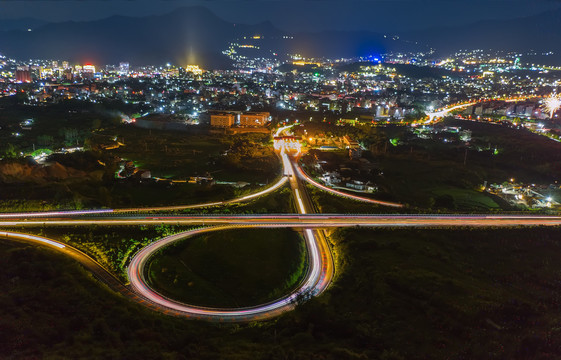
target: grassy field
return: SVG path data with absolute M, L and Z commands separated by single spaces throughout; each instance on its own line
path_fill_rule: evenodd
M 181 182 L 154 181 L 134 179 L 115 179 L 115 173 L 119 166 L 114 156 L 106 152 L 92 151 L 61 155 L 55 155 L 53 160 L 61 164 L 55 167 L 60 175 L 55 178 L 44 178 L 50 175 L 40 175 L 40 170 L 49 173 L 39 166 L 33 167 L 26 164 L 24 160 L 7 160 L 0 164 L 18 171 L 8 170 L 8 173 L 25 174 L 20 176 L 9 175 L 0 188 L 0 211 L 6 212 L 19 211 L 36 211 L 52 209 L 73 209 L 106 207 L 110 208 L 184 205 L 233 199 L 262 189 L 280 178 L 279 158 L 266 146 L 252 144 L 246 139 L 242 146 L 238 146 L 229 156 L 214 154 L 211 160 L 216 179 L 246 180 L 247 185 L 239 189 L 231 184 L 197 184 Z M 185 174 L 205 176 L 205 172 L 198 171 L 197 164 L 191 163 L 192 154 L 187 153 L 184 157 L 185 163 L 170 162 L 164 157 L 156 160 L 157 156 L 149 152 L 145 154 L 138 152 L 134 157 L 151 159 L 162 166 L 170 166 L 183 173 L 186 177 L 178 177 L 184 180 L 189 177 Z M 195 156 L 200 165 L 207 160 L 197 152 Z M 248 147 L 258 149 L 250 153 L 240 153 Z M 66 171 L 80 175 L 67 176 Z M 219 142 L 219 138 L 215 138 L 211 141 Z
M 451 187 L 444 187 L 444 186 L 432 190 L 431 192 L 434 196 L 435 202 L 441 200 L 441 203 L 447 204 L 449 209 L 454 210 L 456 209 L 465 211 L 474 210 L 478 211 L 493 210 L 499 210 L 500 208 L 499 204 L 495 200 L 495 199 L 484 192 L 476 191 L 472 189 L 463 189 Z M 450 197 L 453 201 L 448 201 L 445 197 Z
M 561 168 L 560 164 L 561 144 L 526 130 L 469 121 L 449 120 L 435 127 L 453 126 L 472 131 L 471 140 L 467 143 L 460 140 L 459 135 L 446 132 L 433 133 L 431 139 L 418 138 L 408 127 L 333 127 L 323 129 L 323 134 L 332 132 L 339 136 L 346 131 L 371 150 L 363 152 L 363 157 L 369 161 L 374 170 L 370 172 L 357 161 L 349 159 L 348 153 L 338 151 L 321 153 L 319 158 L 328 162 L 326 169 L 332 171 L 347 167 L 346 174 L 352 173 L 360 178 L 372 181 L 379 189 L 372 197 L 408 204 L 422 211 L 442 211 L 485 212 L 499 210 L 516 210 L 504 201 L 481 191 L 483 184 L 502 183 L 514 178 L 518 182 L 533 183 L 547 186 L 561 182 Z M 311 165 L 310 157 L 304 157 L 303 162 Z M 308 165 L 307 170 L 313 175 L 312 167 Z
M 420 188 L 420 193 L 410 192 L 406 183 L 402 183 L 400 187 L 392 185 L 396 194 L 392 196 L 386 192 L 371 193 L 369 197 L 380 200 L 386 200 L 400 203 L 406 206 L 402 208 L 396 208 L 366 203 L 331 194 L 306 184 L 309 193 L 320 212 L 325 213 L 376 214 L 422 212 L 439 210 L 472 212 L 494 210 L 500 210 L 499 206 L 491 195 L 471 189 L 464 189 L 443 184 L 435 184 L 428 181 L 424 187 Z M 349 194 L 357 194 L 347 190 Z M 359 192 L 358 196 L 365 196 Z
M 465 211 L 486 211 L 501 208 L 489 195 L 477 190 L 485 180 L 485 176 L 476 169 L 469 168 L 457 163 L 447 160 L 429 160 L 425 158 L 395 154 L 379 158 L 381 165 L 384 170 L 384 174 L 378 178 L 378 183 L 383 191 L 391 194 L 401 202 L 420 207 Z
M 108 183 L 90 181 L 86 179 L 79 179 L 71 182 L 53 182 L 45 184 L 11 184 L 3 185 L 0 189 L 0 211 L 4 212 L 25 211 L 37 211 L 53 209 L 108 208 L 117 208 L 163 206 L 184 205 L 204 203 L 234 199 L 251 193 L 260 191 L 269 186 L 270 183 L 262 186 L 258 184 L 249 185 L 240 189 L 229 185 L 214 185 L 185 183 L 153 182 L 140 182 L 132 180 L 120 180 Z M 277 203 L 283 199 L 273 200 L 278 195 L 272 194 L 254 201 L 257 210 L 280 207 L 285 208 L 285 204 Z M 239 205 L 229 207 L 234 209 Z
M 195 184 L 183 183 L 171 184 L 167 182 L 147 183 L 143 184 L 122 182 L 115 184 L 109 188 L 110 200 L 109 206 L 116 208 L 131 207 L 166 206 L 196 204 L 216 201 L 229 200 L 235 198 L 240 191 L 228 185 L 219 185 L 209 186 Z
M 426 154 L 401 152 L 393 151 L 375 156 L 368 154 L 372 161 L 378 166 L 382 173 L 377 175 L 370 175 L 370 180 L 380 189 L 372 194 L 358 193 L 360 196 L 402 203 L 413 208 L 417 207 L 426 209 L 456 211 L 485 211 L 502 209 L 500 205 L 491 196 L 478 190 L 485 180 L 485 172 L 478 168 L 470 168 L 449 159 L 430 159 Z M 356 204 L 355 202 L 319 194 L 314 194 L 324 212 L 358 212 L 369 213 L 384 212 L 388 209 L 365 204 Z M 342 152 L 322 153 L 322 158 L 327 158 L 331 168 L 337 169 L 341 163 L 350 168 L 354 168 L 359 165 L 349 161 L 348 156 Z M 312 175 L 318 176 L 317 172 L 309 166 L 305 169 Z M 346 191 L 351 194 L 357 194 L 350 191 Z
M 296 209 L 289 184 L 285 184 L 283 187 L 273 192 L 261 197 L 256 198 L 250 201 L 214 207 L 182 210 L 182 213 L 189 214 L 268 214 L 296 213 Z
M 245 229 L 210 233 L 186 240 L 162 250 L 160 254 L 154 256 L 148 266 L 149 281 L 155 289 L 172 298 L 191 304 L 221 307 L 235 307 L 255 305 L 280 297 L 296 286 L 303 274 L 306 258 L 306 253 L 303 241 L 294 231 L 286 229 Z
M 123 180 L 106 183 L 83 180 L 61 183 L 53 182 L 46 184 L 8 184 L 0 186 L 0 212 L 7 212 L 44 211 L 54 209 L 66 210 L 88 208 L 121 208 L 184 205 L 196 204 L 235 199 L 267 188 L 271 183 L 262 186 L 258 184 L 249 185 L 239 189 L 229 185 L 213 185 L 182 183 L 156 182 L 143 182 Z M 188 213 L 264 213 L 268 212 L 279 213 L 293 212 L 290 190 L 286 187 L 251 201 L 221 207 L 187 210 Z
M 184 183 L 171 184 L 167 182 L 148 182 L 140 183 L 133 181 L 118 181 L 109 184 L 89 181 L 73 181 L 75 182 L 59 183 L 53 182 L 45 185 L 25 184 L 11 184 L 3 186 L 0 190 L 0 209 L 5 212 L 20 211 L 38 211 L 56 208 L 63 209 L 140 207 L 195 204 L 235 198 L 247 189 L 237 189 L 228 185 L 216 185 L 212 186 Z
M 200 129 L 196 133 L 140 129 L 132 126 L 128 126 L 107 131 L 103 134 L 114 134 L 125 145 L 107 152 L 127 160 L 133 161 L 138 168 L 148 169 L 154 177 L 174 179 L 187 179 L 192 176 L 204 176 L 208 173 L 218 181 L 239 181 L 264 183 L 273 180 L 278 174 L 280 168 L 279 161 L 270 147 L 262 147 L 262 141 L 266 141 L 268 137 L 261 134 L 257 135 L 230 135 L 210 134 Z M 234 163 L 229 161 L 235 152 L 230 148 L 237 143 L 249 139 L 255 142 L 254 149 L 261 149 Z M 223 155 L 228 149 L 228 156 Z
M 382 348 L 391 349 L 403 359 L 518 359 L 557 358 L 561 350 L 556 346 L 561 338 L 558 324 L 561 314 L 559 309 L 561 245 L 558 240 L 560 229 L 531 229 L 417 230 L 339 230 L 334 237 L 337 248 L 343 255 L 342 273 L 332 290 L 330 303 L 323 309 L 345 315 L 333 322 L 354 323 L 354 331 L 348 340 L 354 343 L 358 341 L 375 353 Z
M 513 177 L 519 181 L 530 183 L 549 183 L 559 180 L 561 176 L 561 168 L 559 164 L 561 159 L 561 143 L 523 129 L 515 129 L 505 126 L 470 121 L 456 120 L 446 120 L 445 124 L 451 126 L 460 126 L 464 129 L 472 130 L 472 144 L 483 149 L 489 148 L 498 150 L 498 154 L 494 155 L 492 151 L 480 151 L 470 150 L 468 157 L 468 166 L 485 169 L 489 181 L 501 183 Z
M 217 325 L 195 322 L 154 313 L 109 292 L 74 262 L 47 249 L 0 240 L 0 282 L 4 285 L 0 297 L 0 359 L 58 358 L 88 359 L 107 358 L 132 359 L 325 359 L 442 360 L 447 359 L 510 360 L 557 359 L 561 357 L 561 331 L 558 324 L 561 319 L 561 255 L 558 228 L 530 228 L 526 229 L 481 229 L 383 230 L 351 229 L 335 231 L 331 236 L 339 262 L 335 281 L 324 296 L 314 299 L 273 321 L 243 325 Z
M 110 151 L 114 155 L 133 161 L 137 167 L 151 170 L 153 176 L 165 178 L 187 178 L 196 174 L 203 175 L 207 172 L 213 172 L 217 170 L 212 161 L 228 148 L 228 145 L 215 136 L 204 134 L 194 134 L 168 131 L 150 130 L 141 129 L 131 126 L 117 130 L 121 133 L 117 137 L 126 145 Z M 113 134 L 116 130 L 111 130 Z
M 210 328 L 205 324 L 193 324 L 180 319 L 172 319 L 147 310 L 115 294 L 103 286 L 75 262 L 51 250 L 24 244 L 10 242 L 0 239 L 0 254 L 3 264 L 0 274 L 0 280 L 5 286 L 0 295 L 0 330 L 3 335 L 0 339 L 0 358 L 9 360 L 22 359 L 161 359 L 163 355 L 170 359 L 185 359 L 190 357 L 188 348 L 192 346 L 195 355 L 197 344 L 204 343 L 206 348 L 210 344 L 201 333 Z M 172 343 L 176 349 L 171 351 L 167 346 Z
M 137 167 L 148 170 L 156 177 L 186 180 L 193 176 L 204 176 L 208 173 L 219 181 L 251 183 L 253 189 L 274 181 L 280 175 L 280 163 L 271 146 L 269 134 L 230 135 L 209 133 L 208 129 L 196 127 L 190 132 L 147 130 L 121 124 L 120 111 L 130 112 L 130 106 L 114 102 L 94 104 L 77 101 L 67 101 L 46 107 L 26 106 L 12 99 L 1 99 L 0 104 L 4 109 L 0 115 L 0 157 L 3 165 L 18 163 L 20 176 L 12 176 L 8 170 L 8 181 L 2 177 L 0 189 L 0 211 L 36 211 L 52 209 L 73 209 L 107 207 L 149 206 L 189 204 L 235 198 L 236 194 L 248 192 L 248 187 L 239 190 L 229 185 L 210 186 L 181 183 L 173 184 L 119 180 L 115 179 L 119 157 L 133 161 Z M 61 164 L 66 168 L 57 170 L 58 177 L 46 178 L 39 166 L 32 169 L 27 160 L 20 157 L 20 152 L 27 156 L 36 148 L 50 151 L 73 146 L 82 146 L 90 151 L 64 155 L 56 154 L 50 160 Z M 22 129 L 20 122 L 32 118 L 31 129 Z M 107 146 L 116 144 L 116 140 L 125 145 L 113 150 L 102 150 Z M 65 169 L 82 172 L 79 176 L 64 176 Z
M 246 203 L 241 203 L 231 209 L 231 212 L 236 213 L 293 213 L 297 212 L 293 197 L 292 196 L 292 192 L 288 184 L 283 187 L 283 188 L 276 191 L 263 197 L 258 198 L 253 201 Z

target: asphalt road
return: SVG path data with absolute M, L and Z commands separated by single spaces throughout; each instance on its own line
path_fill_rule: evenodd
M 226 226 L 224 227 L 207 227 L 173 235 L 157 241 L 144 248 L 133 257 L 128 269 L 128 275 L 131 282 L 131 287 L 134 292 L 149 300 L 151 304 L 158 306 L 160 311 L 195 319 L 223 322 L 244 322 L 268 319 L 279 315 L 284 312 L 292 310 L 300 298 L 318 294 L 320 280 L 324 279 L 321 263 L 322 259 L 320 251 L 315 245 L 311 230 L 305 230 L 306 243 L 310 256 L 309 270 L 298 288 L 281 298 L 271 302 L 251 307 L 225 309 L 197 306 L 183 303 L 167 298 L 150 287 L 147 283 L 145 266 L 156 252 L 174 242 L 193 236 L 208 232 L 239 228 L 239 226 Z
M 335 267 L 331 248 L 323 229 L 314 229 L 311 227 L 304 227 L 303 232 L 307 242 L 309 258 L 309 272 L 315 279 L 314 285 L 306 291 L 302 291 L 299 295 L 305 298 L 311 296 L 316 296 L 324 292 L 332 281 L 335 271 Z M 294 170 L 299 168 L 298 163 L 298 157 L 293 157 L 290 162 L 292 175 L 290 178 L 290 182 L 293 193 L 293 197 L 298 205 L 300 215 L 315 214 L 316 209 L 308 194 L 306 187 L 302 183 L 302 177 L 296 174 Z
M 299 165 L 297 161 L 294 161 L 294 166 L 299 177 L 301 178 L 315 187 L 327 192 L 331 193 L 335 195 L 347 198 L 358 201 L 379 205 L 384 206 L 402 208 L 403 204 L 393 202 L 383 201 L 365 197 L 354 195 L 334 189 L 328 187 L 321 184 L 317 182 L 307 175 L 303 169 Z
M 339 192 L 325 187 L 309 178 L 299 167 L 296 159 L 289 157 L 284 148 L 280 150 L 285 175 L 273 186 L 261 192 L 230 201 L 195 205 L 134 209 L 81 211 L 7 214 L 0 214 L 0 227 L 84 226 L 162 225 L 196 225 L 211 226 L 177 234 L 158 240 L 139 251 L 133 258 L 128 269 L 130 287 L 124 285 L 97 262 L 79 250 L 54 240 L 32 235 L 13 232 L 0 231 L 0 237 L 11 240 L 24 241 L 47 246 L 71 257 L 80 263 L 96 277 L 116 292 L 143 305 L 167 314 L 195 319 L 224 322 L 261 320 L 271 318 L 290 310 L 300 301 L 321 294 L 329 285 L 335 273 L 331 249 L 322 228 L 358 226 L 365 227 L 470 227 L 557 226 L 561 225 L 561 216 L 473 215 L 364 215 L 314 214 L 314 207 L 301 181 L 306 181 L 319 188 L 344 196 L 381 205 L 398 207 L 402 204 L 382 202 Z M 145 278 L 145 266 L 154 253 L 174 242 L 206 232 L 230 229 L 241 227 L 279 228 L 288 227 L 302 232 L 307 246 L 309 264 L 307 273 L 297 289 L 281 298 L 266 304 L 252 307 L 229 309 L 211 308 L 184 304 L 165 297 L 149 287 Z M 217 215 L 193 216 L 140 214 L 147 211 L 174 210 L 209 206 L 249 200 L 275 190 L 289 181 L 298 214 L 268 215 Z
M 163 248 L 174 242 L 203 233 L 250 226 L 271 227 L 271 225 L 263 224 L 242 224 L 214 227 L 206 227 L 177 234 L 158 240 L 142 249 L 134 256 L 128 268 L 128 275 L 130 282 L 130 288 L 123 285 L 98 263 L 78 250 L 51 239 L 11 232 L 0 233 L 2 237 L 37 243 L 51 247 L 67 254 L 82 264 L 98 278 L 116 292 L 128 297 L 135 301 L 167 314 L 202 320 L 206 320 L 222 322 L 241 321 L 254 321 L 272 318 L 284 312 L 292 310 L 298 302 L 319 294 L 327 288 L 333 276 L 334 269 L 331 251 L 322 230 L 302 229 L 298 226 L 304 237 L 308 253 L 308 270 L 299 287 L 289 294 L 277 300 L 257 306 L 244 308 L 226 309 L 204 307 L 185 304 L 166 297 L 151 288 L 146 280 L 146 271 L 145 266 L 153 255 Z M 292 164 L 286 161 L 286 154 L 283 154 L 288 174 L 299 212 L 303 214 L 309 213 L 313 208 L 305 190 L 293 172 Z M 44 219 L 40 221 L 3 221 L 0 226 L 29 225 L 36 223 L 53 225 L 71 224 L 88 226 L 97 223 L 109 223 L 117 225 L 116 220 L 102 219 L 80 220 L 81 219 L 69 220 Z M 134 223 L 147 220 L 131 219 Z M 50 214 L 55 217 L 61 214 Z
M 429 227 L 534 226 L 538 225 L 557 226 L 561 225 L 561 216 L 496 216 L 388 215 L 375 215 L 355 216 L 355 215 L 314 215 L 238 216 L 174 217 L 148 219 L 132 219 L 110 220 L 104 219 L 76 220 L 53 220 L 0 222 L 0 226 L 26 225 L 30 226 L 45 225 L 75 225 L 90 226 L 95 224 L 104 226 L 121 225 L 159 224 L 163 223 L 192 225 L 201 223 L 228 224 L 228 226 L 204 228 L 171 236 L 158 241 L 143 249 L 134 257 L 129 268 L 130 288 L 122 284 L 110 273 L 88 256 L 78 250 L 54 240 L 32 235 L 4 231 L 0 231 L 0 237 L 10 240 L 25 241 L 50 247 L 67 255 L 79 262 L 97 278 L 113 290 L 134 301 L 155 310 L 171 315 L 187 317 L 193 319 L 219 321 L 251 321 L 267 319 L 278 315 L 293 308 L 299 299 L 317 295 L 324 291 L 329 284 L 333 275 L 333 264 L 328 242 L 313 230 L 329 227 L 362 226 L 369 227 Z M 182 304 L 166 298 L 149 288 L 144 281 L 144 265 L 151 255 L 160 248 L 172 242 L 207 231 L 216 231 L 246 226 L 270 228 L 279 227 L 303 228 L 310 259 L 309 271 L 300 287 L 295 291 L 276 301 L 251 308 L 231 309 L 221 309 L 198 307 Z
M 283 214 L 281 215 L 208 215 L 204 216 L 134 215 L 127 216 L 123 215 L 115 218 L 101 218 L 35 219 L 29 220 L 19 219 L 0 221 L 0 227 L 83 226 L 99 225 L 101 226 L 154 225 L 162 224 L 175 225 L 227 225 L 275 227 L 312 228 L 347 227 L 353 226 L 376 227 L 460 227 L 487 226 L 556 226 L 561 225 L 561 216 L 489 215 L 349 215 L 327 214 L 309 214 L 295 215 Z

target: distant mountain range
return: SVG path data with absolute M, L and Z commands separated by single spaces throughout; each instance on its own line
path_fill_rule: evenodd
M 0 31 L 21 30 L 26 31 L 29 29 L 35 29 L 41 26 L 48 24 L 48 22 L 43 20 L 32 18 L 22 18 L 18 19 L 0 19 Z
M 449 28 L 437 28 L 401 34 L 399 38 L 370 32 L 343 32 L 339 31 L 291 34 L 294 38 L 288 41 L 282 37 L 289 34 L 276 28 L 269 21 L 254 25 L 234 24 L 221 19 L 204 7 L 185 7 L 165 15 L 136 18 L 123 16 L 115 16 L 101 20 L 84 22 L 43 23 L 36 19 L 0 20 L 0 53 L 21 59 L 38 58 L 65 59 L 82 63 L 89 62 L 96 64 L 116 64 L 123 60 L 135 65 L 162 64 L 166 62 L 181 64 L 195 63 L 207 68 L 229 68 L 232 62 L 220 52 L 227 48 L 230 41 L 246 36 L 261 35 L 265 37 L 266 49 L 273 49 L 281 56 L 287 53 L 299 53 L 305 56 L 345 57 L 375 55 L 388 51 L 410 51 L 434 47 L 441 55 L 460 49 L 482 49 L 554 51 L 561 60 L 561 10 L 522 19 L 502 21 L 484 21 L 468 26 Z
M 86 22 L 73 22 L 51 23 L 36 27 L 33 31 L 21 30 L 0 31 L 0 53 L 20 59 L 65 59 L 84 63 L 111 64 L 127 61 L 134 65 L 162 64 L 168 62 L 180 64 L 196 63 L 206 68 L 229 68 L 232 62 L 222 53 L 231 41 L 246 36 L 260 35 L 265 37 L 263 48 L 277 53 L 281 56 L 291 53 L 298 53 L 308 57 L 343 57 L 377 55 L 389 49 L 410 49 L 409 44 L 369 32 L 328 32 L 293 34 L 293 39 L 288 40 L 282 37 L 288 33 L 275 28 L 269 21 L 254 25 L 235 24 L 222 20 L 204 7 L 186 7 L 165 15 L 136 18 L 123 16 L 115 16 L 101 20 Z M 3 23 L 0 19 L 0 30 Z
M 72 61 L 89 62 L 96 64 L 114 64 L 124 60 L 137 65 L 161 64 L 169 61 L 182 64 L 191 63 L 202 63 L 209 67 L 223 67 L 228 65 L 228 59 L 220 53 L 226 48 L 229 41 L 241 34 L 262 33 L 269 36 L 281 34 L 268 23 L 253 25 L 242 25 L 229 23 L 217 17 L 204 7 L 183 8 L 166 15 L 137 18 L 121 16 L 115 16 L 101 20 L 86 22 L 67 22 L 46 24 L 30 32 L 17 30 L 0 32 L 0 52 L 6 55 L 22 59 L 37 58 L 67 59 Z
M 561 9 L 536 15 L 517 19 L 498 21 L 481 21 L 467 26 L 443 28 L 436 27 L 425 30 L 402 34 L 403 38 L 428 44 L 438 50 L 439 53 L 449 53 L 461 49 L 488 49 L 525 52 L 532 50 L 539 52 L 555 51 L 554 58 L 561 61 Z

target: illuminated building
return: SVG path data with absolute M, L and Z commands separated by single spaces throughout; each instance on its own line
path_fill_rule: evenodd
M 91 65 L 87 64 L 89 65 L 85 65 L 82 70 L 82 77 L 86 79 L 93 79 L 95 74 L 95 66 Z
M 198 65 L 187 65 L 185 69 L 186 72 L 190 72 L 196 75 L 200 75 L 204 72 L 203 71 Z
M 71 81 L 73 80 L 73 76 L 72 69 L 68 68 L 69 69 L 65 69 L 63 73 L 63 76 L 66 80 Z
M 240 126 L 255 126 L 259 127 L 264 126 L 269 119 L 271 115 L 267 112 L 247 112 L 249 113 L 245 113 L 240 116 Z
M 16 72 L 15 70 L 15 75 L 16 81 L 20 83 L 31 82 L 31 74 L 30 70 L 28 66 L 18 66 Z
M 130 64 L 127 62 L 121 62 L 119 65 L 119 72 L 122 74 L 128 74 L 130 70 Z
M 53 76 L 53 69 L 51 68 L 46 68 L 40 67 L 39 72 L 39 76 L 41 79 L 45 79 L 49 77 Z
M 381 117 L 389 117 L 389 107 L 387 106 L 382 106 L 378 105 L 376 111 L 376 117 L 380 118 Z
M 215 114 L 211 114 L 210 121 L 210 123 L 212 127 L 224 127 L 222 128 L 232 127 L 235 123 L 235 114 L 231 113 L 213 113 Z
M 318 62 L 309 61 L 299 60 L 297 61 L 293 61 L 293 65 L 300 66 L 311 65 L 322 66 L 322 64 Z

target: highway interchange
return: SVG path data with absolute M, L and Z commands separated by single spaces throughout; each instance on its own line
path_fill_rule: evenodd
M 471 227 L 492 226 L 496 227 L 527 226 L 561 226 L 561 216 L 463 215 L 362 215 L 316 214 L 302 181 L 337 195 L 383 206 L 401 207 L 401 204 L 380 201 L 342 193 L 319 184 L 305 174 L 298 164 L 298 152 L 291 151 L 285 146 L 281 146 L 279 154 L 283 164 L 283 175 L 279 181 L 267 189 L 235 200 L 195 205 L 133 209 L 114 209 L 56 212 L 0 214 L 0 228 L 51 226 L 86 226 L 159 225 L 163 224 L 178 225 L 203 226 L 196 229 L 166 237 L 152 243 L 138 252 L 132 259 L 128 268 L 129 285 L 122 284 L 108 271 L 84 253 L 58 241 L 33 235 L 0 230 L 0 237 L 43 245 L 64 253 L 78 261 L 113 290 L 143 305 L 164 313 L 194 319 L 225 322 L 243 322 L 269 319 L 292 309 L 301 301 L 324 292 L 332 281 L 335 271 L 331 248 L 322 229 L 326 228 L 359 226 L 364 227 Z M 145 278 L 145 266 L 152 256 L 165 246 L 178 241 L 207 232 L 234 229 L 242 227 L 276 228 L 289 227 L 301 232 L 305 240 L 308 254 L 307 272 L 296 289 L 279 299 L 254 307 L 227 309 L 211 308 L 181 303 L 165 297 L 150 287 Z M 290 185 L 298 214 L 270 215 L 183 215 L 153 214 L 158 211 L 168 211 L 220 205 L 250 200 L 281 188 L 287 181 Z

